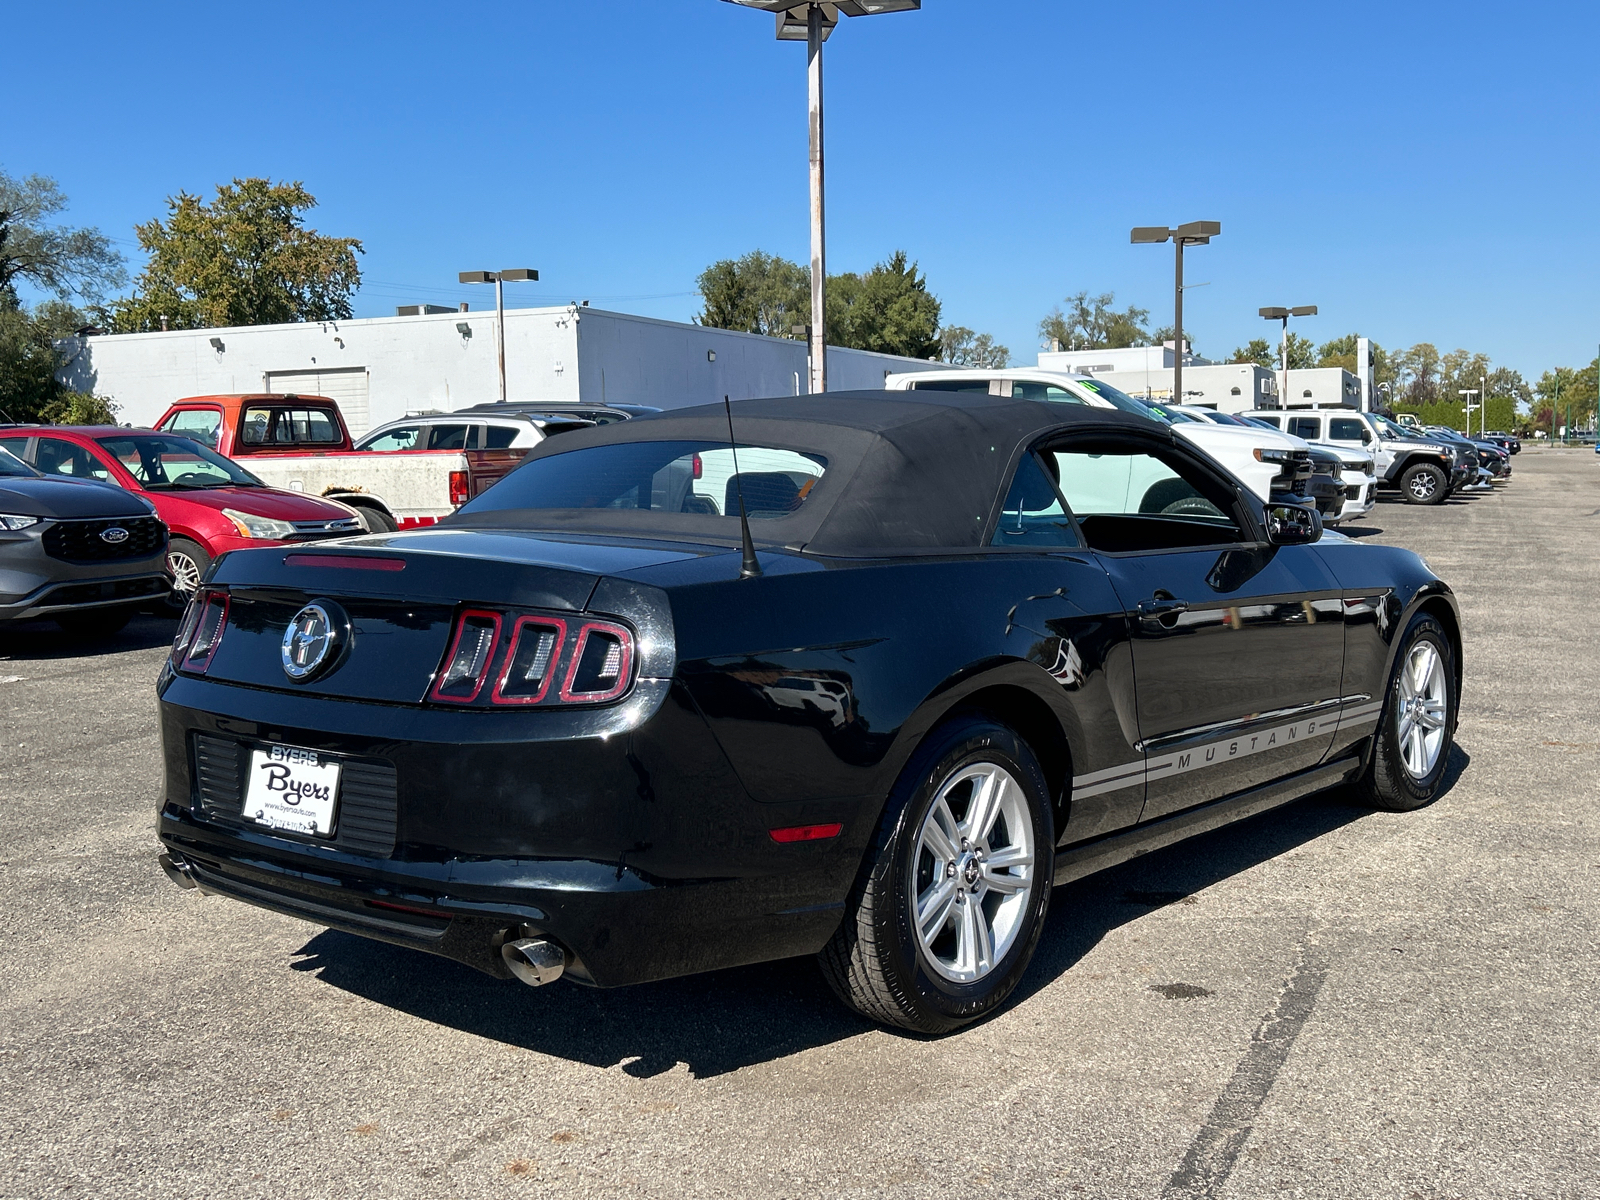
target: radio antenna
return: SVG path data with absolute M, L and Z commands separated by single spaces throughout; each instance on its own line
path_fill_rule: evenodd
M 742 480 L 738 465 L 736 443 L 734 435 L 729 396 L 725 394 L 724 401 L 729 433 L 730 449 L 733 455 L 734 477 L 738 498 L 742 540 L 742 560 L 740 578 L 760 577 L 762 573 L 754 548 L 742 488 Z

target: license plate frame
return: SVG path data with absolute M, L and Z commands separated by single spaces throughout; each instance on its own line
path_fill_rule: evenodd
M 343 761 L 314 750 L 277 743 L 248 745 L 249 759 L 241 815 L 247 822 L 268 828 L 326 840 L 335 837 Z

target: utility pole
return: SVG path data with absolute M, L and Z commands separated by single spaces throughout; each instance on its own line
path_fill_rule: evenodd
M 807 9 L 810 239 L 811 300 L 812 314 L 809 354 L 810 389 L 814 394 L 827 391 L 826 363 L 824 161 L 822 76 L 823 12 L 821 5 L 812 2 Z
M 837 25 L 840 14 L 851 18 L 920 9 L 920 0 L 774 0 L 730 0 L 736 4 L 776 14 L 776 39 L 807 42 L 810 223 L 811 318 L 808 337 L 809 391 L 814 394 L 827 391 L 826 375 L 824 157 L 822 53 L 823 43 Z

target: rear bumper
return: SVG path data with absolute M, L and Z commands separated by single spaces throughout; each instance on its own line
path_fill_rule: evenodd
M 266 692 L 167 677 L 161 708 L 167 786 L 157 829 L 164 848 L 201 890 L 360 935 L 449 957 L 496 976 L 508 975 L 497 950 L 509 932 L 527 927 L 563 946 L 574 958 L 567 971 L 582 982 L 613 986 L 816 952 L 835 931 L 877 813 L 873 806 L 853 799 L 774 805 L 750 801 L 692 704 L 675 695 L 626 736 L 541 738 L 531 714 L 516 714 L 523 737 L 507 721 L 453 720 L 436 725 L 429 710 L 333 701 L 301 702 L 295 711 L 317 728 L 286 725 Z M 196 748 L 224 743 L 285 742 L 390 770 L 389 809 L 367 797 L 359 828 L 326 841 L 253 826 L 215 792 L 215 762 L 200 764 Z M 779 845 L 767 835 L 770 827 L 843 821 L 846 833 L 832 841 Z

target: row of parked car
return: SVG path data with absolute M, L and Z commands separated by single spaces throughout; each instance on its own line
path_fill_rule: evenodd
M 431 524 L 508 474 L 534 446 L 559 433 L 659 411 L 645 406 L 532 401 L 477 405 L 457 412 L 418 412 L 352 439 L 336 403 L 326 398 L 285 394 L 190 397 L 173 404 L 152 428 L 0 425 L 0 622 L 48 618 L 75 632 L 114 632 L 142 604 L 180 611 L 216 557 L 235 548 L 306 543 Z M 1219 461 L 1265 502 L 1291 501 L 1315 507 L 1329 527 L 1366 516 L 1385 489 L 1414 504 L 1439 504 L 1459 489 L 1487 489 L 1508 479 L 1519 441 L 1502 433 L 1469 440 L 1454 431 L 1347 410 L 1262 410 L 1235 414 L 1135 399 L 1091 377 L 1026 368 L 980 371 L 957 369 L 889 375 L 885 389 L 965 392 L 1120 410 L 1164 423 Z M 1158 507 L 1184 502 L 1152 490 L 1143 501 Z

